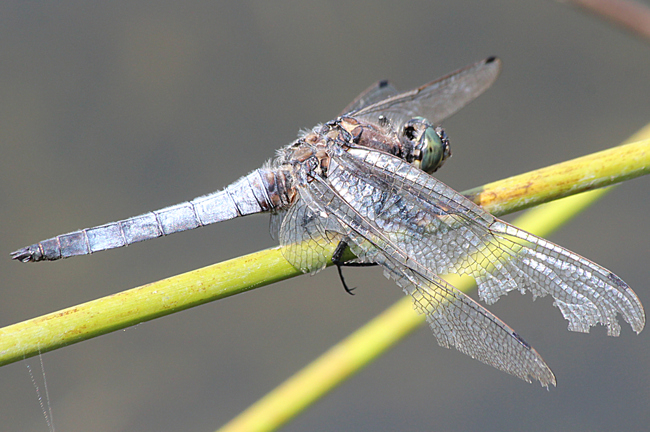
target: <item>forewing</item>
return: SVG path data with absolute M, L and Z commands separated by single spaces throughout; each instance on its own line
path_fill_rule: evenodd
M 542 386 L 556 385 L 555 376 L 539 354 L 504 322 L 469 297 L 438 277 L 428 278 L 406 267 L 388 260 L 381 263 L 386 269 L 386 273 L 408 294 L 412 297 L 416 311 L 425 315 L 430 326 L 440 345 L 448 348 L 453 347 L 475 359 L 527 381 L 538 380 Z
M 472 101 L 490 87 L 499 74 L 501 63 L 499 59 L 491 57 L 424 85 L 416 89 L 384 99 L 350 114 L 355 118 L 375 123 L 381 114 L 390 120 L 396 130 L 411 118 L 419 116 L 426 118 L 430 123 L 437 125 Z
M 369 87 L 360 94 L 347 106 L 343 110 L 339 115 L 343 115 L 363 108 L 398 94 L 398 92 L 386 79 L 375 83 Z
M 637 334 L 645 326 L 645 315 L 642 305 L 634 292 L 626 283 L 613 273 L 599 265 L 581 256 L 544 239 L 535 236 L 498 219 L 488 228 L 498 249 L 490 258 L 497 258 L 505 251 L 509 259 L 500 259 L 500 263 L 513 278 L 515 284 L 523 294 L 527 288 L 536 297 L 542 297 L 549 294 L 555 299 L 554 303 L 569 322 L 569 330 L 587 333 L 591 326 L 598 324 L 607 325 L 609 336 L 618 336 L 621 328 L 615 315 L 619 312 Z M 492 273 L 474 270 L 480 285 L 479 295 L 488 303 L 496 302 L 499 296 L 506 293 L 499 279 L 494 277 Z
M 430 278 L 432 274 L 458 273 L 471 275 L 478 281 L 480 297 L 489 303 L 495 302 L 500 296 L 514 289 L 530 290 L 535 297 L 552 295 L 556 305 L 568 321 L 570 330 L 586 332 L 597 323 L 607 326 L 609 335 L 618 335 L 620 328 L 615 315 L 619 312 L 636 332 L 640 332 L 646 323 L 643 308 L 634 292 L 618 277 L 606 269 L 566 249 L 514 227 L 494 217 L 441 182 L 394 156 L 363 148 L 353 148 L 348 151 L 336 150 L 328 175 L 328 186 L 336 197 L 320 197 L 330 203 L 327 210 L 334 213 L 357 233 L 372 241 L 373 245 L 402 264 Z

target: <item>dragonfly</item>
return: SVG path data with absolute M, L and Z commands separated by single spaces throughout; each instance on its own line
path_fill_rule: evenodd
M 440 346 L 452 347 L 478 360 L 529 382 L 536 380 L 546 388 L 557 383 L 554 374 L 536 350 L 494 314 L 439 276 L 450 273 L 471 275 L 477 281 L 479 298 L 490 305 L 512 290 L 531 291 L 533 298 L 550 295 L 566 320 L 570 331 L 586 332 L 597 323 L 607 327 L 608 336 L 620 335 L 619 315 L 639 334 L 645 325 L 644 307 L 632 289 L 618 276 L 586 258 L 500 220 L 431 175 L 451 156 L 449 140 L 439 124 L 488 89 L 499 75 L 501 60 L 491 57 L 407 92 L 399 93 L 388 81 L 380 81 L 363 92 L 335 119 L 301 133 L 295 141 L 278 150 L 275 158 L 221 190 L 192 200 L 124 220 L 60 235 L 12 252 L 13 259 L 24 262 L 55 260 L 111 249 L 247 215 L 265 212 L 271 213 L 271 232 L 279 241 L 284 258 L 301 271 L 315 273 L 332 261 L 340 267 L 342 252 L 348 248 L 357 256 L 349 265 L 377 265 L 411 297 L 417 312 L 424 314 Z

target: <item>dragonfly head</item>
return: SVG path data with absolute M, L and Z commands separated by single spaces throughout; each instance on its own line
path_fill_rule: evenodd
M 400 138 L 403 148 L 405 159 L 414 166 L 430 174 L 434 172 L 442 166 L 447 159 L 451 156 L 451 152 L 447 135 L 441 127 L 434 127 L 425 119 L 421 117 L 415 117 L 407 122 L 403 127 Z

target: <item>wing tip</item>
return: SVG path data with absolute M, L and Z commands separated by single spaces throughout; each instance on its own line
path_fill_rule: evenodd
M 502 63 L 500 59 L 496 56 L 490 56 L 483 61 L 483 66 L 489 66 L 496 69 L 498 75 L 502 67 Z
M 556 376 L 548 366 L 545 362 L 542 366 L 544 370 L 543 376 L 536 377 L 540 383 L 540 385 L 550 391 L 550 386 L 552 383 L 553 387 L 557 387 L 557 383 Z

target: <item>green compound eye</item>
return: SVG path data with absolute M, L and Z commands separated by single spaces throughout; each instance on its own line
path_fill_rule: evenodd
M 443 142 L 441 137 L 433 127 L 430 126 L 425 129 L 423 136 L 417 146 L 417 147 L 421 152 L 421 169 L 426 172 L 431 173 L 436 171 L 443 163 L 445 159 L 445 150 L 447 147 Z
M 412 158 L 409 162 L 424 171 L 431 174 L 441 167 L 445 161 L 451 154 L 448 140 L 446 135 L 442 128 L 438 127 L 434 127 L 425 119 L 421 117 L 417 117 L 408 121 L 404 127 L 403 138 L 411 142 L 412 148 Z

